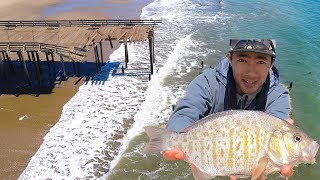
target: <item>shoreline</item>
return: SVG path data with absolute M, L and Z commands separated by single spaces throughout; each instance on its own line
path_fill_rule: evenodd
M 1 179 L 17 179 L 27 166 L 31 158 L 37 151 L 43 142 L 43 138 L 55 124 L 59 121 L 65 104 L 78 92 L 79 87 L 86 81 L 82 80 L 76 85 L 73 84 L 80 79 L 79 78 L 71 77 L 66 81 L 64 81 L 60 84 L 55 86 L 51 94 L 45 95 L 40 94 L 38 98 L 31 95 L 20 95 L 18 98 L 13 95 L 0 95 L 0 115 L 4 120 L 0 127 L 0 175 Z M 16 0 L 13 2 L 8 3 L 4 6 L 0 6 L 0 10 L 5 8 L 8 10 L 0 12 L 1 20 L 34 20 L 42 18 L 47 19 L 63 19 L 63 17 L 69 17 L 65 19 L 75 19 L 82 17 L 94 19 L 95 18 L 107 18 L 112 17 L 98 12 L 84 12 L 80 10 L 59 13 L 52 16 L 44 17 L 42 10 L 51 6 L 63 3 L 63 0 L 50 0 L 42 1 L 41 5 L 34 7 L 35 3 L 32 3 L 34 1 L 28 0 L 30 3 L 22 12 L 21 8 L 18 4 L 26 1 Z M 120 47 L 120 44 L 114 42 L 114 47 L 112 50 L 109 44 L 105 44 L 104 53 L 104 62 L 106 62 L 114 51 Z M 92 51 L 87 56 L 88 61 L 94 57 Z M 109 5 L 118 4 L 114 1 L 104 1 Z M 125 5 L 124 1 L 121 1 L 121 5 Z M 28 18 L 25 18 L 25 14 L 29 14 Z M 16 13 L 15 11 L 20 12 L 22 13 Z M 141 8 L 139 13 L 141 14 Z

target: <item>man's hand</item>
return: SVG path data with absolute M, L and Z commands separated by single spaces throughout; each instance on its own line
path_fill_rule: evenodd
M 289 118 L 284 121 L 287 121 L 289 124 L 294 125 L 294 120 L 290 118 Z
M 172 149 L 170 150 L 165 150 L 163 153 L 163 157 L 164 157 L 169 160 L 184 160 L 184 152 L 178 149 Z
M 280 173 L 284 178 L 288 178 L 292 176 L 293 174 L 293 167 L 291 165 L 287 164 L 286 165 L 282 165 L 280 168 Z

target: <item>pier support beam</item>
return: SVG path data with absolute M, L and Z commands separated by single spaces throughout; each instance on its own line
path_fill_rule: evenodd
M 33 52 L 35 53 L 35 55 L 39 69 L 40 75 L 42 74 L 42 71 L 40 63 L 39 53 L 37 51 Z
M 7 60 L 10 70 L 13 75 L 16 75 L 16 73 L 13 66 L 11 58 L 9 58 L 11 57 L 7 58 Z
M 78 72 L 77 70 L 77 75 L 79 78 L 81 74 L 80 71 L 80 62 L 76 62 Z
M 109 42 L 112 50 L 113 46 L 111 36 L 108 34 Z
M 40 87 L 41 85 L 41 76 L 39 64 L 40 63 L 36 62 L 35 52 L 36 53 L 35 51 L 31 51 L 30 53 L 31 53 L 32 60 L 36 70 L 36 74 L 39 85 Z
M 54 58 L 54 54 L 53 53 L 55 52 L 50 51 L 51 56 L 51 60 L 53 71 L 53 75 L 55 79 L 56 74 L 55 65 Z
M 32 64 L 32 60 L 30 54 L 30 52 L 28 50 L 27 53 L 29 64 L 29 68 L 31 68 Z
M 1 75 L 0 76 L 1 76 L 5 79 L 3 80 L 7 80 L 7 76 L 5 70 L 5 69 L 4 65 L 5 67 L 4 62 L 5 64 L 4 58 L 3 60 L 0 56 L 0 71 Z
M 48 54 L 48 51 L 45 51 L 45 54 L 48 68 L 49 73 L 49 77 L 51 77 L 51 67 Z
M 5 51 L 0 52 L 2 53 L 3 60 L 4 59 L 6 59 Z
M 8 64 L 10 71 L 13 75 L 16 75 L 16 73 L 14 69 L 14 66 L 13 65 L 10 57 L 8 57 L 8 54 L 4 51 L 2 51 L 2 58 L 4 59 L 2 59 L 4 63 L 3 64 L 4 72 L 6 72 L 5 68 L 5 64 Z M 5 73 L 4 76 L 5 74 L 4 78 L 7 79 L 7 75 Z
M 124 42 L 125 52 L 125 68 L 127 68 L 127 65 L 129 61 L 129 57 L 128 52 L 127 42 Z
M 154 46 L 154 38 L 155 40 L 154 35 L 154 31 L 150 31 L 152 32 L 152 55 L 153 63 L 155 63 L 155 59 Z
M 153 31 L 151 31 L 150 30 L 148 39 L 149 41 L 149 45 L 150 61 L 150 69 L 152 75 L 153 73 L 153 63 L 155 62 L 154 58 L 155 60 L 154 55 L 154 42 Z
M 102 41 L 99 42 L 100 47 L 100 51 L 101 61 L 101 65 L 102 67 L 104 62 L 103 59 L 103 52 L 102 45 Z M 100 69 L 101 71 L 101 68 Z
M 8 54 L 6 52 L 2 51 L 2 55 L 3 59 L 4 60 L 8 63 L 10 71 L 13 75 L 16 75 L 16 73 L 13 66 L 12 61 L 10 57 L 8 57 Z
M 60 54 L 60 58 L 62 70 L 62 80 L 66 80 L 66 75 L 67 77 L 66 72 L 64 62 L 63 56 L 61 55 Z
M 7 61 L 8 57 L 8 56 L 5 56 L 4 52 L 6 51 L 2 51 L 3 57 L 2 59 L 5 63 Z M 5 54 L 7 55 L 7 53 Z
M 75 62 L 73 59 L 72 62 L 74 75 L 75 77 L 77 74 L 77 73 L 76 70 L 77 72 Z
M 99 56 L 97 46 L 95 46 L 94 49 L 95 58 L 96 62 L 96 68 L 97 74 L 99 74 L 100 68 Z
M 30 86 L 31 89 L 32 87 L 32 85 L 30 76 L 25 62 L 23 54 L 20 50 L 18 53 L 19 60 L 22 61 L 24 71 L 27 77 L 29 86 Z

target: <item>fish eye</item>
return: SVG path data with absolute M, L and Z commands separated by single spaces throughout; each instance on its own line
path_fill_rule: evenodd
M 295 142 L 301 142 L 302 140 L 302 139 L 301 135 L 297 135 L 297 134 L 293 136 L 294 143 Z

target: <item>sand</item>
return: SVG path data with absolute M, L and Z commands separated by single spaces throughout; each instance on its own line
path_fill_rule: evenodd
M 27 165 L 31 158 L 43 142 L 43 138 L 50 129 L 60 118 L 62 110 L 64 104 L 73 97 L 78 90 L 79 86 L 82 85 L 85 79 L 80 80 L 76 77 L 69 77 L 68 81 L 64 81 L 60 84 L 56 85 L 51 94 L 41 94 L 37 97 L 34 95 L 20 95 L 17 97 L 11 94 L 6 94 L 0 95 L 0 170 L 0 179 L 17 179 Z M 79 8 L 69 12 L 61 12 L 52 16 L 43 17 L 43 8 L 65 2 L 62 0 L 43 0 L 39 1 L 29 0 L 11 0 L 9 1 L 1 1 L 0 6 L 0 20 L 28 20 L 51 19 L 106 19 L 110 17 L 100 12 L 95 12 L 93 8 L 89 10 Z M 115 44 L 112 50 L 109 44 L 104 43 L 104 57 L 106 61 L 112 52 L 119 47 L 119 44 Z M 116 3 L 116 1 L 105 1 L 109 3 Z M 125 5 L 126 1 L 119 1 L 120 3 Z M 93 54 L 89 54 L 88 58 L 92 58 Z M 76 85 L 73 84 L 78 81 Z
M 43 8 L 64 2 L 66 0 L 42 0 L 38 1 L 30 0 L 12 0 L 8 1 L 1 1 L 0 6 L 0 19 L 3 20 L 34 20 L 42 18 L 42 12 Z

